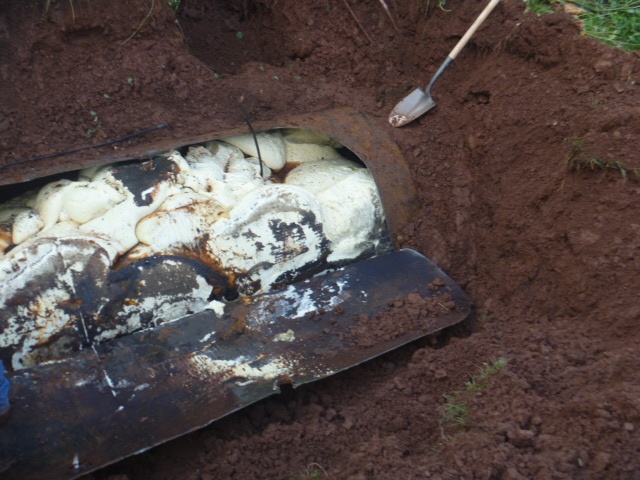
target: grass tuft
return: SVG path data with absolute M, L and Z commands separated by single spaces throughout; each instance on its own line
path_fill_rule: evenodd
M 322 478 L 328 478 L 328 475 L 325 469 L 319 464 L 314 462 L 308 465 L 307 466 L 303 474 L 303 478 L 306 480 L 319 480 Z
M 507 363 L 507 359 L 501 358 L 488 363 L 484 363 L 478 367 L 476 373 L 471 374 L 470 379 L 464 383 L 464 388 L 456 391 L 448 395 L 443 395 L 446 401 L 443 407 L 443 414 L 440 421 L 441 429 L 443 436 L 447 437 L 445 431 L 449 429 L 458 430 L 465 429 L 470 426 L 471 416 L 469 402 L 476 394 L 485 390 L 491 385 L 491 380 L 495 375 L 506 367 Z
M 72 22 L 75 23 L 76 18 L 75 14 L 75 10 L 73 2 L 73 0 L 69 0 L 69 3 L 72 15 Z M 44 13 L 45 17 L 48 12 L 51 5 L 51 0 L 46 0 L 45 3 L 44 9 Z
M 640 168 L 630 168 L 620 161 L 606 161 L 589 154 L 586 150 L 584 138 L 569 139 L 571 146 L 567 159 L 567 167 L 570 172 L 592 171 L 604 171 L 609 170 L 618 172 L 626 180 L 630 174 L 640 178 Z
M 524 0 L 529 9 L 533 12 L 539 15 L 544 14 L 549 14 L 555 12 L 554 6 L 556 2 L 552 2 L 551 0 Z
M 468 424 L 469 410 L 467 402 L 460 398 L 461 396 L 459 391 L 451 395 L 444 395 L 446 402 L 443 409 L 443 415 L 440 422 L 441 426 L 456 427 L 464 427 Z

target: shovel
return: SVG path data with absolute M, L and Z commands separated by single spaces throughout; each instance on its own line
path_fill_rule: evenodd
M 425 92 L 421 87 L 414 90 L 397 104 L 389 116 L 389 123 L 395 127 L 401 127 L 413 121 L 437 105 L 431 95 L 431 90 L 438 79 L 468 42 L 471 37 L 481 25 L 491 12 L 500 0 L 491 0 L 468 30 L 453 49 L 434 75 L 427 87 Z

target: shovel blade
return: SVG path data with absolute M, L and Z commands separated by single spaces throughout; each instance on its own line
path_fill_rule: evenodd
M 222 315 L 207 311 L 98 345 L 95 351 L 86 350 L 63 362 L 43 365 L 13 374 L 14 402 L 9 421 L 0 428 L 0 461 L 4 459 L 3 479 L 73 478 L 204 426 L 247 405 L 278 392 L 281 384 L 299 385 L 327 377 L 463 320 L 468 315 L 471 303 L 459 287 L 429 259 L 411 250 L 401 250 L 360 262 L 259 297 L 251 301 L 228 305 Z M 408 311 L 398 310 L 407 302 Z
M 426 92 L 421 88 L 417 88 L 408 95 L 397 104 L 389 115 L 389 123 L 395 127 L 400 127 L 405 125 L 418 118 L 436 105 L 430 94 Z

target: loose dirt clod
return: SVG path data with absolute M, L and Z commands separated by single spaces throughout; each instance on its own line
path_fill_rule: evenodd
M 434 325 L 437 318 L 455 310 L 456 305 L 451 295 L 444 293 L 431 297 L 424 297 L 415 293 L 405 298 L 399 297 L 389 302 L 388 308 L 373 317 L 362 315 L 358 317 L 356 325 L 349 329 L 359 347 L 366 348 L 392 339 L 409 332 L 422 328 L 426 325 Z

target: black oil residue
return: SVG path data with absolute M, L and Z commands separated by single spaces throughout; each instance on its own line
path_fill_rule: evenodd
M 112 167 L 112 173 L 114 177 L 121 182 L 126 189 L 130 191 L 137 206 L 147 206 L 154 202 L 152 193 L 157 185 L 171 179 L 178 171 L 177 165 L 167 157 L 162 156 L 158 156 L 146 162 L 128 162 L 116 165 Z

